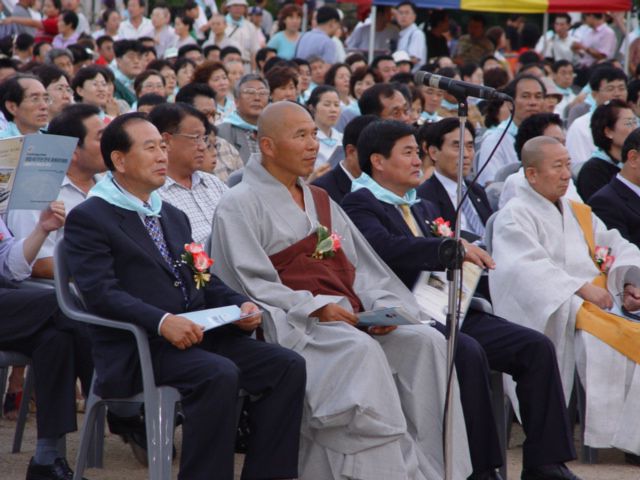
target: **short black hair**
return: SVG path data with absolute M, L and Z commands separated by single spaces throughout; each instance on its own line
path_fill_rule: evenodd
M 520 34 L 522 47 L 535 48 L 536 45 L 541 36 L 541 32 L 540 28 L 537 24 L 533 23 L 526 23 L 523 28 Z
M 182 57 L 178 57 L 173 65 L 174 72 L 177 74 L 182 67 L 187 64 L 190 64 L 195 70 L 196 66 L 196 65 L 194 61 L 188 58 Z
M 184 57 L 188 52 L 195 51 L 202 53 L 202 48 L 195 44 L 188 44 L 190 45 L 185 45 L 181 47 L 178 51 L 178 57 Z
M 412 9 L 414 14 L 417 13 L 416 10 L 416 6 L 412 1 L 406 0 L 402 0 L 395 8 L 397 9 L 403 6 L 410 6 Z
M 446 19 L 449 15 L 447 10 L 432 10 L 429 16 L 429 25 L 433 28 L 434 28 L 442 21 Z
M 138 0 L 139 6 L 142 7 L 146 6 L 146 4 L 145 0 Z M 125 7 L 128 7 L 129 0 L 124 0 L 124 3 Z
M 0 109 L 5 116 L 6 119 L 10 122 L 14 120 L 14 116 L 6 107 L 6 102 L 12 102 L 19 106 L 24 99 L 25 88 L 20 84 L 19 80 L 24 79 L 31 79 L 41 81 L 35 76 L 30 74 L 16 73 L 8 77 L 0 84 L 2 88 L 0 88 Z
M 640 93 L 640 79 L 633 79 L 627 86 L 627 101 L 633 104 L 637 103 Z
M 182 121 L 188 116 L 192 116 L 201 121 L 206 128 L 208 120 L 204 114 L 191 105 L 184 103 L 177 102 L 173 103 L 165 103 L 154 108 L 149 114 L 147 118 L 161 133 L 168 133 L 172 134 L 177 132 Z
M 382 61 L 387 60 L 393 61 L 395 64 L 395 61 L 392 56 L 387 54 L 382 54 L 384 55 L 379 55 L 374 58 L 371 64 L 371 68 L 376 69 L 378 68 L 378 64 Z
M 415 84 L 414 74 L 407 72 L 398 72 L 389 79 L 389 83 L 397 83 L 405 85 Z
M 107 35 L 101 35 L 96 41 L 97 48 L 101 48 L 104 43 L 107 42 L 114 42 L 114 40 L 111 36 Z
M 543 83 L 537 77 L 530 75 L 522 75 L 517 77 L 508 83 L 505 87 L 504 93 L 515 99 L 516 96 L 517 86 L 520 82 L 527 80 L 532 80 L 537 82 L 542 88 L 543 96 L 546 96 L 546 89 Z
M 209 54 L 212 51 L 216 50 L 220 52 L 221 50 L 219 46 L 217 45 L 208 45 L 203 48 L 203 54 L 205 57 L 206 58 Z
M 564 129 L 564 124 L 561 118 L 556 114 L 549 112 L 542 112 L 530 116 L 523 120 L 521 124 L 518 128 L 518 132 L 515 138 L 514 148 L 518 158 L 521 162 L 521 152 L 524 145 L 527 141 L 538 136 L 542 136 L 544 131 L 549 125 L 554 124 Z
M 439 150 L 441 149 L 444 142 L 444 136 L 459 128 L 460 124 L 458 118 L 452 117 L 446 118 L 431 124 L 425 135 L 424 139 L 427 145 L 427 148 L 433 146 Z M 475 137 L 475 129 L 470 121 L 466 121 L 465 127 L 471 134 L 474 139 Z
M 398 120 L 381 120 L 371 123 L 365 127 L 360 134 L 357 145 L 358 155 L 358 162 L 362 171 L 368 175 L 372 174 L 371 154 L 379 154 L 388 159 L 392 150 L 398 140 L 407 136 L 415 135 L 416 131 L 415 127 Z
M 93 65 L 80 69 L 74 76 L 70 86 L 74 91 L 74 101 L 82 101 L 82 97 L 79 96 L 77 89 L 79 88 L 84 88 L 84 83 L 88 80 L 93 80 L 99 75 L 103 76 L 106 83 L 107 79 L 104 75 L 102 67 L 96 65 Z
M 180 15 L 175 18 L 177 19 L 175 20 L 180 19 L 182 23 L 189 27 L 190 31 L 193 27 L 194 23 L 194 19 L 189 16 L 185 14 L 184 15 Z M 183 47 L 180 48 L 184 48 L 184 45 Z
M 627 162 L 628 154 L 632 149 L 640 152 L 640 128 L 636 128 L 635 130 L 628 135 L 624 142 L 621 153 L 621 162 L 623 163 Z
M 196 8 L 198 8 L 198 4 L 195 1 L 191 0 L 187 0 L 184 4 L 184 10 L 190 10 Z
M 134 142 L 132 137 L 127 133 L 127 126 L 129 123 L 142 121 L 146 122 L 146 114 L 142 112 L 133 112 L 118 116 L 109 123 L 105 129 L 102 136 L 100 148 L 104 163 L 110 171 L 116 170 L 110 155 L 115 151 L 119 151 L 125 153 L 129 152 Z
M 46 41 L 39 41 L 41 42 L 37 42 L 34 46 L 33 53 L 34 56 L 39 56 L 42 46 L 47 45 L 51 46 L 51 43 Z
M 474 14 L 470 17 L 469 21 L 473 21 L 477 23 L 481 23 L 483 27 L 485 27 L 487 23 L 486 17 L 484 15 L 480 14 Z
M 77 146 L 82 148 L 87 134 L 87 129 L 83 122 L 87 119 L 95 115 L 99 116 L 100 112 L 99 108 L 93 105 L 78 103 L 65 106 L 61 112 L 52 119 L 47 129 L 48 134 L 65 136 L 77 138 L 78 142 Z
M 621 110 L 630 108 L 623 100 L 613 99 L 597 107 L 592 116 L 590 126 L 594 144 L 598 147 L 606 152 L 610 150 L 613 143 L 613 139 L 606 136 L 605 132 L 605 128 L 614 129 Z
M 475 71 L 479 69 L 479 65 L 473 62 L 468 62 L 461 66 L 460 68 L 460 76 L 464 81 L 464 77 L 471 77 Z
M 571 26 L 572 21 L 570 16 L 566 13 L 560 13 L 555 15 L 554 20 L 557 19 L 561 18 L 566 20 L 569 26 L 570 24 Z
M 268 59 L 264 64 L 262 68 L 263 74 L 266 75 L 273 68 L 277 66 L 294 66 L 293 62 L 290 62 L 276 55 Z
M 573 64 L 567 60 L 565 59 L 560 59 L 562 60 L 558 60 L 553 63 L 551 69 L 553 73 L 558 73 L 559 69 L 567 66 L 571 66 L 573 70 Z
M 370 124 L 374 122 L 381 121 L 380 118 L 374 115 L 361 115 L 352 119 L 346 126 L 344 130 L 342 142 L 343 148 L 346 150 L 347 145 L 351 145 L 357 147 L 359 138 L 362 131 Z
M 535 50 L 528 50 L 524 52 L 519 56 L 517 61 L 522 65 L 527 65 L 531 63 L 539 63 L 540 61 L 540 57 Z
M 317 85 L 311 93 L 308 100 L 307 99 L 306 105 L 310 107 L 316 107 L 320 100 L 322 95 L 328 92 L 333 92 L 339 96 L 336 88 L 330 85 Z
M 85 47 L 79 44 L 72 44 L 67 47 L 68 50 L 72 52 L 73 56 L 73 64 L 76 65 L 91 59 L 90 55 Z
M 0 69 L 9 69 L 9 68 L 14 70 L 17 72 L 19 68 L 19 62 L 11 58 L 5 57 L 0 57 Z
M 317 24 L 320 25 L 325 24 L 332 20 L 340 21 L 340 16 L 337 9 L 334 6 L 325 5 L 317 9 L 316 20 Z
M 100 17 L 101 25 L 104 27 L 108 21 L 109 17 L 114 13 L 120 15 L 119 11 L 113 8 L 109 8 L 104 11 Z
M 162 96 L 154 93 L 148 93 L 143 95 L 138 99 L 137 104 L 138 108 L 142 106 L 147 106 L 149 105 L 154 107 L 160 105 L 167 103 L 166 99 Z
M 70 79 L 68 73 L 54 65 L 45 64 L 37 67 L 33 70 L 33 73 L 36 74 L 46 89 L 51 83 L 57 82 L 63 76 L 70 84 Z
M 174 101 L 194 106 L 195 96 L 202 96 L 214 99 L 215 101 L 216 94 L 215 90 L 208 84 L 192 82 L 182 87 L 178 92 Z
M 27 33 L 21 33 L 15 38 L 14 47 L 16 50 L 25 51 L 31 47 L 35 44 L 33 36 Z
M 62 9 L 62 4 L 61 0 L 51 0 L 52 3 L 55 9 L 60 10 Z
M 275 53 L 277 54 L 277 50 L 273 48 L 269 47 L 266 47 L 259 49 L 256 54 L 256 61 L 257 65 L 260 62 L 265 62 L 268 53 L 270 52 Z
M 363 92 L 358 102 L 362 115 L 374 115 L 379 117 L 384 109 L 380 97 L 388 99 L 394 96 L 396 89 L 389 83 L 380 83 L 372 86 Z
M 64 22 L 66 24 L 71 26 L 74 31 L 77 27 L 79 22 L 79 19 L 76 13 L 71 10 L 62 10 L 64 11 L 60 12 L 60 16 Z
M 617 80 L 623 80 L 626 85 L 628 80 L 627 76 L 621 69 L 611 66 L 602 66 L 602 67 L 594 69 L 589 79 L 589 84 L 593 92 L 594 91 L 599 91 L 601 84 L 603 80 L 610 82 Z
M 114 53 L 116 58 L 121 58 L 125 55 L 130 51 L 140 54 L 144 53 L 144 49 L 142 45 L 138 40 L 133 40 L 125 39 L 114 42 Z
M 230 54 L 234 54 L 241 55 L 241 53 L 239 49 L 233 46 L 227 46 L 223 48 L 222 48 L 220 52 L 220 60 L 223 61 L 226 56 Z

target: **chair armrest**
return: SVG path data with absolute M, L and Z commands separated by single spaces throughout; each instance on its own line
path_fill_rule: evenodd
M 37 278 L 29 277 L 22 281 L 16 283 L 20 289 L 47 289 L 54 288 L 55 284 L 53 279 Z

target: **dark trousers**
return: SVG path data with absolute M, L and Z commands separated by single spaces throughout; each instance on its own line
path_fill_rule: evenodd
M 217 331 L 206 332 L 205 338 L 199 346 L 180 350 L 165 341 L 153 342 L 152 353 L 156 383 L 174 386 L 180 391 L 185 415 L 183 426 L 183 441 L 179 480 L 227 480 L 233 478 L 234 458 L 234 442 L 237 422 L 236 411 L 239 389 L 245 389 L 252 397 L 250 411 L 251 443 L 245 459 L 242 479 L 249 480 L 297 477 L 297 468 L 300 428 L 306 381 L 306 368 L 304 359 L 293 351 L 254 340 L 241 333 Z
M 93 368 L 90 340 L 85 332 L 84 326 L 63 316 L 58 307 L 54 289 L 38 290 L 20 290 L 12 288 L 0 288 L 0 308 L 2 319 L 0 323 L 0 349 L 17 351 L 32 358 L 38 407 L 36 413 L 38 438 L 55 438 L 77 429 L 76 420 L 75 390 L 76 378 L 80 378 L 86 394 L 90 385 Z
M 551 341 L 543 334 L 492 315 L 470 309 L 464 321 L 458 339 L 458 347 L 455 363 L 460 387 L 461 399 L 469 441 L 473 469 L 477 474 L 504 464 L 499 445 L 492 405 L 488 376 L 491 369 L 511 375 L 517 384 L 516 391 L 519 400 L 521 417 L 526 438 L 523 447 L 523 468 L 568 461 L 576 457 L 554 347 Z M 444 333 L 444 326 L 437 324 L 436 328 Z

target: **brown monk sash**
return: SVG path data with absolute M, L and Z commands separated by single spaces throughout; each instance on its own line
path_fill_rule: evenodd
M 355 269 L 341 248 L 331 257 L 326 257 L 318 259 L 312 257 L 317 245 L 318 237 L 315 232 L 285 249 L 269 257 L 281 280 L 284 285 L 296 291 L 304 290 L 309 291 L 314 295 L 331 295 L 345 297 L 349 300 L 354 312 L 364 311 L 364 309 L 360 300 L 352 288 L 355 278 Z M 309 186 L 313 197 L 319 221 L 324 226 L 331 232 L 331 217 L 329 195 L 323 190 L 314 186 Z
M 613 314 L 604 311 L 592 303 L 584 301 L 576 316 L 576 328 L 583 330 L 595 336 L 635 362 L 640 364 L 640 323 L 634 322 Z M 587 242 L 592 260 L 598 267 L 595 255 L 595 246 L 591 212 L 591 208 L 587 205 L 571 201 L 572 207 Z M 596 286 L 607 289 L 607 276 L 602 272 L 591 282 Z

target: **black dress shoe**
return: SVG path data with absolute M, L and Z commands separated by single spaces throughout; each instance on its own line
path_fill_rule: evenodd
M 632 465 L 636 466 L 640 466 L 640 455 L 633 454 L 629 453 L 625 453 L 625 462 Z
M 33 457 L 32 457 L 29 464 L 26 476 L 26 480 L 73 480 L 73 472 L 64 458 L 58 457 L 52 465 L 40 465 L 35 463 Z M 85 477 L 83 480 L 87 480 Z
M 526 468 L 522 470 L 521 479 L 524 480 L 582 480 L 577 476 L 563 463 L 558 463 L 556 464 L 551 464 L 542 466 Z
M 479 473 L 475 473 L 470 476 L 467 480 L 503 480 L 501 476 L 498 472 L 494 470 L 490 470 L 490 471 Z

